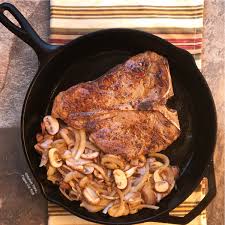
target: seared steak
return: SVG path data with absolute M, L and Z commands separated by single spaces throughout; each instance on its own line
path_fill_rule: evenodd
M 164 104 L 169 97 L 173 95 L 173 91 L 171 81 L 167 59 L 153 52 L 148 51 L 130 58 L 130 59 L 123 64 L 118 65 L 96 80 L 78 84 L 58 94 L 54 103 L 52 112 L 53 116 L 65 119 L 72 113 L 85 112 L 92 112 L 117 109 L 124 110 L 147 110 L 151 109 L 153 104 L 157 103 Z
M 173 91 L 168 63 L 165 58 L 153 52 L 148 51 L 130 58 L 130 59 L 123 64 L 118 65 L 96 80 L 83 83 L 74 86 L 65 91 L 59 93 L 54 102 L 52 111 L 52 115 L 65 121 L 68 125 L 78 129 L 85 128 L 90 135 L 90 140 L 98 146 L 104 152 L 121 155 L 130 159 L 143 153 L 161 151 L 171 144 L 179 136 L 180 130 L 179 123 L 176 111 L 171 111 L 167 109 L 165 105 L 168 98 L 173 96 Z

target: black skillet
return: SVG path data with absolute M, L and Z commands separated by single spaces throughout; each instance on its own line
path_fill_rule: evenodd
M 211 93 L 205 80 L 196 65 L 192 56 L 186 51 L 176 47 L 164 40 L 151 34 L 140 31 L 128 29 L 111 29 L 99 31 L 85 35 L 64 46 L 53 46 L 46 43 L 41 39 L 22 15 L 13 5 L 4 2 L 0 7 L 0 22 L 12 32 L 33 48 L 37 55 L 40 63 L 38 71 L 29 88 L 24 102 L 21 120 L 21 136 L 25 155 L 32 171 L 40 186 L 44 196 L 50 201 L 58 204 L 77 216 L 93 222 L 104 224 L 131 224 L 149 221 L 154 221 L 179 224 L 186 224 L 196 217 L 210 202 L 216 193 L 214 173 L 211 161 L 216 140 L 216 112 Z M 39 130 L 41 120 L 46 114 L 50 113 L 54 97 L 61 91 L 78 83 L 95 79 L 114 66 L 124 61 L 131 56 L 148 50 L 152 50 L 166 57 L 169 62 L 175 94 L 173 98 L 168 101 L 169 106 L 175 108 L 178 112 L 181 128 L 181 137 L 164 152 L 170 157 L 172 164 L 180 165 L 181 175 L 177 182 L 177 189 L 172 191 L 170 195 L 160 202 L 160 209 L 156 211 L 147 209 L 142 210 L 136 214 L 118 218 L 112 218 L 101 213 L 91 213 L 80 207 L 78 202 L 71 202 L 63 197 L 60 193 L 57 186 L 46 180 L 46 169 L 38 167 L 40 160 L 39 155 L 34 151 L 35 135 Z M 209 177 L 209 191 L 205 198 L 191 211 L 183 217 L 170 216 L 169 212 L 176 207 L 188 197 L 199 184 L 203 176 Z M 7 9 L 16 19 L 21 27 L 15 26 L 3 13 Z

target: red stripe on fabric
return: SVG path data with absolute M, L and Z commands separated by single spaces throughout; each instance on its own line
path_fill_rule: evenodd
M 188 50 L 194 50 L 201 49 L 202 45 L 203 44 L 189 45 L 178 45 L 174 44 L 178 47 L 181 48 Z
M 202 38 L 197 38 L 183 39 L 169 39 L 171 38 L 167 39 L 166 40 L 172 43 L 189 43 L 198 42 L 202 42 Z
M 53 38 L 49 39 L 50 44 L 51 43 L 55 43 L 64 44 L 69 42 L 73 40 L 74 39 L 56 39 Z

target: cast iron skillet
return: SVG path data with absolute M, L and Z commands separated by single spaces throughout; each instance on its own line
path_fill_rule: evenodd
M 211 162 L 216 140 L 216 113 L 214 103 L 209 89 L 206 82 L 197 67 L 192 56 L 186 51 L 178 48 L 164 40 L 151 34 L 140 31 L 128 29 L 107 29 L 85 35 L 64 46 L 53 46 L 46 43 L 41 39 L 17 9 L 12 4 L 2 3 L 0 7 L 0 20 L 2 24 L 34 49 L 38 56 L 40 64 L 38 71 L 30 86 L 25 99 L 22 113 L 21 124 L 22 141 L 25 154 L 30 167 L 46 199 L 58 204 L 77 216 L 93 222 L 104 224 L 131 224 L 149 221 L 156 221 L 179 224 L 186 224 L 198 215 L 209 203 L 215 195 L 216 191 L 213 169 Z M 180 165 L 181 175 L 177 182 L 177 189 L 172 191 L 170 195 L 160 202 L 160 209 L 156 211 L 147 209 L 142 210 L 136 214 L 118 218 L 112 218 L 101 213 L 89 213 L 86 209 L 79 207 L 79 203 L 66 200 L 60 193 L 58 187 L 47 181 L 45 168 L 39 168 L 40 156 L 34 151 L 35 135 L 39 130 L 40 123 L 45 114 L 50 113 L 54 97 L 61 91 L 78 83 L 95 79 L 114 66 L 124 61 L 131 56 L 147 50 L 152 50 L 168 58 L 175 93 L 174 97 L 168 101 L 168 105 L 178 111 L 181 128 L 181 137 L 164 152 L 170 157 L 172 164 Z M 170 216 L 169 212 L 176 207 L 188 197 L 199 184 L 203 176 L 207 176 L 209 180 L 209 191 L 205 198 L 191 211 L 184 217 Z M 16 19 L 21 27 L 16 26 L 2 13 L 7 9 Z

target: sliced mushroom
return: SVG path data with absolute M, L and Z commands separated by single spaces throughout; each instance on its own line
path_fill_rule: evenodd
M 153 188 L 150 182 L 146 182 L 141 191 L 142 197 L 145 203 L 146 204 L 155 205 L 157 202 L 156 194 L 155 193 L 152 188 Z
M 59 151 L 55 148 L 51 148 L 48 153 L 49 159 L 51 166 L 52 166 L 56 168 L 61 167 L 63 162 L 59 159 L 57 151 Z
M 43 119 L 43 122 L 45 127 L 47 131 L 50 135 L 55 135 L 59 130 L 59 125 L 58 120 L 53 117 L 49 115 L 47 117 L 46 115 Z
M 160 182 L 156 182 L 155 185 L 155 189 L 157 192 L 164 193 L 164 192 L 168 191 L 169 187 L 169 183 L 166 181 L 158 181 Z
M 117 185 L 117 188 L 121 189 L 125 189 L 127 185 L 127 178 L 125 174 L 122 170 L 118 169 L 117 169 L 113 171 L 113 173 L 116 185 Z
M 99 152 L 89 152 L 91 153 L 86 153 L 81 155 L 81 158 L 86 159 L 90 159 L 90 160 L 98 157 L 99 156 Z
M 165 166 L 162 167 L 158 169 L 154 172 L 153 177 L 155 182 L 163 181 L 167 181 L 169 184 L 173 184 L 174 182 L 174 175 L 173 170 L 169 167 L 163 167 Z
M 99 197 L 94 189 L 88 186 L 89 187 L 84 188 L 83 193 L 84 196 L 88 203 L 89 202 L 91 204 L 95 205 L 99 203 L 100 202 L 100 198 Z
M 171 167 L 164 167 L 160 169 L 159 168 L 159 173 L 163 180 L 167 181 L 171 186 L 174 182 L 176 180 L 174 179 L 174 175 L 173 171 Z
M 132 176 L 136 171 L 137 167 L 133 167 L 131 168 L 126 171 L 125 172 L 126 177 L 128 178 Z
M 159 169 L 155 171 L 153 175 L 154 182 L 158 182 L 163 181 L 162 177 L 161 177 L 159 172 L 161 171 Z

